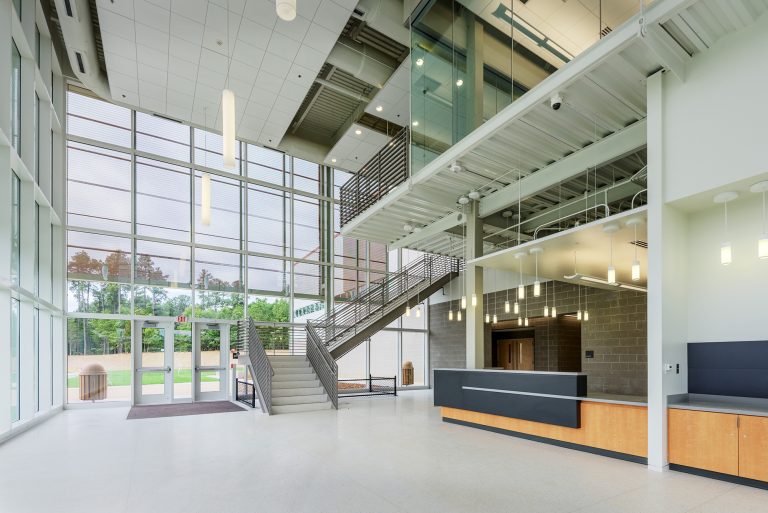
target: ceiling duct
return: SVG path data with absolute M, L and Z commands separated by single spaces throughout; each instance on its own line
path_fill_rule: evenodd
M 392 59 L 365 45 L 360 45 L 348 39 L 340 39 L 330 52 L 326 62 L 343 70 L 355 77 L 378 88 L 382 88 L 397 67 L 394 63 L 389 63 Z
M 67 53 L 73 72 L 83 85 L 101 98 L 110 99 L 111 97 L 107 76 L 101 69 L 98 60 L 98 51 L 94 34 L 91 16 L 96 14 L 91 12 L 89 0 L 54 0 Z

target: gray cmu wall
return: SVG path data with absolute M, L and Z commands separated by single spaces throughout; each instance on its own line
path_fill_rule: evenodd
M 647 395 L 647 294 L 630 291 L 614 291 L 581 287 L 581 306 L 589 305 L 590 321 L 581 323 L 581 371 L 587 373 L 589 391 L 613 394 Z M 531 323 L 536 329 L 537 370 L 574 370 L 576 353 L 565 344 L 558 344 L 564 327 L 577 321 L 569 319 L 552 320 L 534 317 L 543 315 L 544 291 L 540 298 L 532 298 L 532 287 L 528 287 L 526 293 Z M 466 364 L 465 341 L 466 322 L 448 321 L 447 317 L 450 302 L 430 306 L 429 324 L 430 372 L 436 368 L 464 368 Z M 576 313 L 578 306 L 577 286 L 560 282 L 549 282 L 549 304 L 552 305 L 552 293 L 554 289 L 559 316 Z M 498 314 L 499 321 L 516 319 L 513 313 L 503 314 L 503 304 L 508 292 L 500 291 L 484 295 L 485 304 Z M 486 366 L 491 366 L 491 325 L 485 325 L 485 344 Z M 584 357 L 586 349 L 594 351 L 594 358 L 588 360 Z M 516 291 L 510 291 L 509 296 L 512 302 Z M 549 357 L 542 358 L 544 350 Z

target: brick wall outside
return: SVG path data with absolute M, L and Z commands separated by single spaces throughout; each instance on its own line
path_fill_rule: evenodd
M 588 307 L 590 320 L 582 323 L 565 314 L 575 314 L 579 306 L 579 291 L 576 285 L 559 282 L 547 282 L 547 302 L 550 308 L 554 302 L 558 311 L 558 319 L 543 318 L 545 299 L 543 286 L 541 298 L 533 298 L 533 287 L 526 288 L 529 323 L 535 332 L 535 365 L 537 370 L 560 371 L 581 371 L 588 374 L 588 391 L 614 394 L 647 395 L 647 367 L 646 294 L 632 291 L 615 291 L 581 287 L 581 309 Z M 465 342 L 466 322 L 448 321 L 449 302 L 431 305 L 429 319 L 430 369 L 455 367 L 462 368 L 466 366 Z M 504 313 L 504 302 L 508 296 L 506 290 L 483 295 L 487 310 L 498 315 L 499 327 L 516 326 L 517 315 Z M 485 324 L 485 344 L 486 366 L 492 366 L 491 324 Z M 594 351 L 594 359 L 585 358 L 585 350 Z M 509 290 L 510 303 L 514 302 L 516 290 Z M 580 329 L 581 347 L 577 342 Z M 457 301 L 452 303 L 455 314 Z

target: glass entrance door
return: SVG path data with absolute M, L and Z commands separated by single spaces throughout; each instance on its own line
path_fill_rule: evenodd
M 172 401 L 172 393 L 173 341 L 173 323 L 162 322 L 136 321 L 136 363 L 134 379 L 136 404 L 151 404 L 168 403 Z
M 228 324 L 194 323 L 193 334 L 193 344 L 195 348 L 195 369 L 194 384 L 195 400 L 226 400 L 228 393 L 228 373 L 230 333 Z

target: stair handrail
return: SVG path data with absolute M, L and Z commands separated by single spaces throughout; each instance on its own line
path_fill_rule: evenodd
M 334 408 L 338 410 L 338 367 L 336 362 L 331 356 L 326 346 L 322 343 L 313 327 L 308 321 L 306 329 L 307 335 L 307 349 L 306 353 L 308 359 L 331 401 Z
M 265 350 L 260 338 L 253 318 L 249 317 L 246 319 L 242 319 L 237 321 L 238 335 L 238 350 L 247 352 L 255 389 L 259 397 L 259 401 L 262 411 L 268 414 L 272 414 L 271 393 L 272 378 L 275 374 Z
M 447 274 L 460 272 L 460 260 L 449 256 L 426 254 L 409 264 L 397 272 L 389 274 L 375 286 L 370 286 L 366 292 L 352 301 L 339 305 L 322 318 L 307 322 L 314 329 L 315 335 L 322 344 L 331 349 L 339 346 L 347 339 L 399 306 L 395 300 L 406 294 L 412 295 L 424 290 L 437 280 L 444 278 Z

